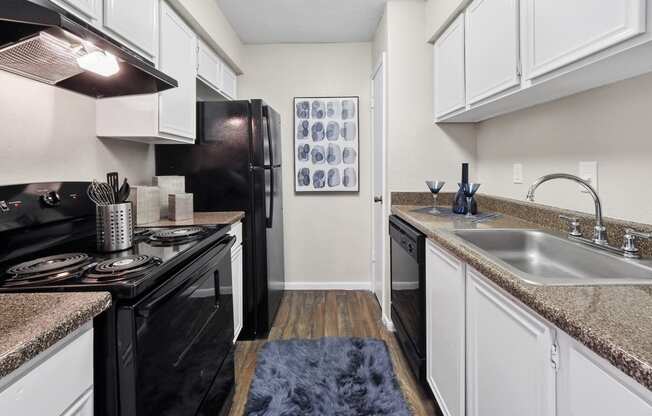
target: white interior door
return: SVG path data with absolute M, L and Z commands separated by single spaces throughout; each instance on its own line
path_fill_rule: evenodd
M 383 305 L 385 265 L 385 243 L 387 236 L 387 219 L 385 213 L 385 206 L 390 201 L 385 201 L 385 173 L 386 111 L 385 70 L 385 54 L 383 53 L 381 59 L 372 76 L 372 123 L 373 127 L 372 146 L 372 188 L 373 192 L 372 209 L 372 289 L 381 305 Z

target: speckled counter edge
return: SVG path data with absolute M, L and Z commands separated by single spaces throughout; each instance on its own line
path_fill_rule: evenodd
M 97 299 L 87 301 L 77 307 L 75 311 L 65 315 L 55 326 L 50 327 L 26 341 L 18 344 L 16 348 L 1 355 L 0 356 L 0 378 L 6 376 L 74 331 L 110 307 L 111 303 L 111 297 L 108 292 L 92 293 L 97 295 Z
M 406 216 L 402 215 L 401 211 L 392 207 L 392 213 L 400 217 L 411 224 L 424 233 L 431 239 L 471 266 L 483 275 L 515 297 L 549 321 L 573 337 L 647 388 L 652 391 L 652 366 L 641 361 L 609 340 L 602 337 L 583 325 L 561 309 L 550 306 L 546 301 L 546 297 L 537 293 L 537 286 L 526 284 L 511 272 L 501 267 L 451 233 L 445 230 L 434 230 L 423 227 L 417 222 Z

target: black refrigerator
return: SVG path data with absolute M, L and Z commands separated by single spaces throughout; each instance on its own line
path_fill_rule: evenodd
M 186 191 L 194 194 L 194 211 L 245 211 L 245 217 L 243 230 L 244 254 L 244 324 L 240 339 L 266 338 L 282 299 L 284 283 L 283 213 L 282 196 L 281 135 L 279 114 L 262 100 L 241 100 L 224 102 L 203 102 L 197 104 L 197 142 L 192 145 L 155 145 L 156 175 L 183 175 L 186 179 Z

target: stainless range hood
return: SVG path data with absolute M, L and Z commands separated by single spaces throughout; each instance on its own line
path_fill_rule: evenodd
M 177 87 L 177 81 L 156 69 L 153 63 L 142 58 L 128 48 L 50 2 L 46 0 L 0 0 L 0 69 L 86 95 L 99 98 L 151 93 Z

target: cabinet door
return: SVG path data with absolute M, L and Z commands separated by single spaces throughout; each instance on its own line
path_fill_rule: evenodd
M 557 389 L 558 407 L 558 416 L 609 416 L 616 415 L 639 416 L 647 416 L 652 415 L 652 393 L 609 363 L 563 332 L 559 331 L 558 339 L 560 358 Z
M 94 409 L 93 390 L 92 388 L 87 391 L 69 408 L 60 416 L 94 416 Z
M 221 87 L 222 91 L 228 98 L 235 99 L 237 92 L 237 77 L 234 71 L 229 67 L 225 63 L 222 66 L 222 83 Z
M 464 70 L 465 64 L 464 47 L 464 16 L 460 15 L 435 42 L 433 50 L 433 72 L 434 79 L 433 86 L 435 119 L 465 107 L 465 89 Z
M 233 249 L 231 258 L 232 268 L 232 277 L 234 321 L 234 342 L 236 341 L 243 326 L 243 249 L 241 245 Z
M 97 21 L 100 21 L 101 13 L 101 0 L 51 0 L 56 4 L 73 14 L 92 24 Z
M 625 0 L 601 2 L 597 3 L 593 0 L 522 0 L 524 29 L 524 51 L 525 79 L 531 79 L 557 69 L 637 35 L 645 32 L 646 0 Z
M 158 29 L 157 31 L 158 0 L 140 0 L 136 1 L 128 0 L 104 0 L 104 6 L 103 25 L 105 30 L 114 35 L 150 60 L 156 56 L 157 37 Z
M 197 55 L 197 76 L 203 81 L 214 89 L 221 89 L 221 78 L 222 66 L 221 61 L 215 52 L 207 45 L 203 41 L 199 40 L 198 42 Z
M 472 104 L 514 87 L 520 85 L 520 79 L 518 66 L 519 48 L 519 17 L 517 0 L 475 0 L 468 7 L 466 11 L 466 94 L 467 104 Z
M 426 250 L 426 344 L 427 380 L 445 416 L 465 416 L 465 410 L 465 265 L 454 257 L 429 241 Z
M 498 415 L 503 416 L 554 416 L 555 408 L 555 371 L 551 363 L 551 349 L 553 344 L 552 331 L 546 323 L 521 307 L 486 281 L 484 277 L 467 267 L 467 415 L 472 416 Z
M 162 71 L 177 80 L 179 87 L 159 93 L 159 128 L 160 132 L 188 138 L 194 140 L 196 135 L 195 115 L 196 111 L 196 87 L 195 83 L 196 63 L 196 38 L 194 33 L 166 3 L 161 2 L 159 66 Z

